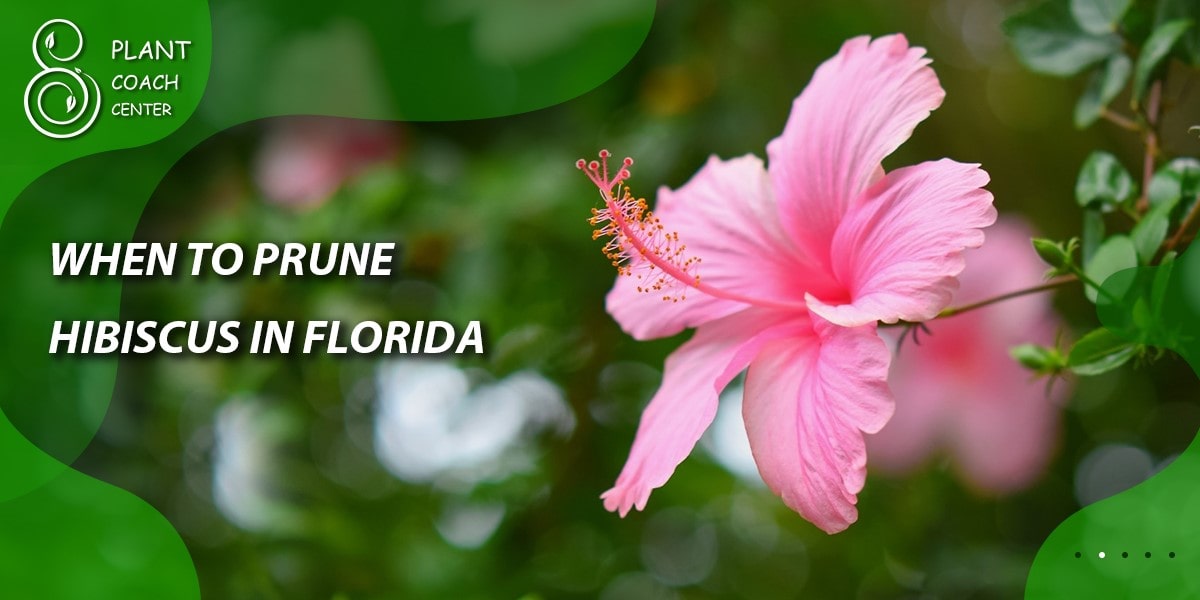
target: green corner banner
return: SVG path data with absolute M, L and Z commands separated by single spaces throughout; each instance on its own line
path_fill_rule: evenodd
M 1130 598 L 1183 599 L 1200 597 L 1200 570 L 1197 566 L 1200 544 L 1200 437 L 1170 464 L 1148 480 L 1124 492 L 1089 505 L 1068 518 L 1047 539 L 1034 560 L 1027 586 L 1027 598 Z M 1196 373 L 1200 375 L 1200 253 L 1193 249 L 1178 258 L 1159 266 L 1119 271 L 1104 282 L 1098 310 L 1106 327 L 1131 342 L 1172 350 L 1184 358 Z
M 0 373 L 0 598 L 198 598 L 196 570 L 180 537 L 165 518 L 136 496 L 68 468 L 95 435 L 111 400 L 118 363 L 109 358 L 49 356 L 46 348 L 54 320 L 118 319 L 122 289 L 118 278 L 53 278 L 47 248 L 56 241 L 129 242 L 148 198 L 176 160 L 210 135 L 243 122 L 279 115 L 316 115 L 414 121 L 465 120 L 507 116 L 555 105 L 590 91 L 619 71 L 636 53 L 649 30 L 656 6 L 651 1 L 587 2 L 489 1 L 448 3 L 431 0 L 397 2 L 223 1 L 70 0 L 9 6 L 0 29 L 0 136 L 5 148 L 0 155 L 0 276 L 5 283 L 0 318 L 4 339 Z

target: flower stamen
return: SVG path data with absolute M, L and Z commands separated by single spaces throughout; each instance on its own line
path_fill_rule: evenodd
M 687 254 L 687 247 L 677 232 L 668 230 L 650 209 L 645 199 L 636 197 L 624 182 L 630 178 L 633 159 L 625 157 L 620 168 L 611 179 L 606 160 L 612 155 L 606 150 L 600 150 L 599 161 L 579 159 L 576 164 L 598 188 L 604 204 L 602 208 L 593 208 L 589 223 L 594 226 L 593 239 L 608 238 L 602 250 L 621 276 L 637 277 L 637 292 L 660 295 L 663 301 L 675 303 L 686 300 L 688 288 L 692 288 L 710 296 L 743 303 L 776 308 L 805 309 L 805 305 L 759 299 L 711 287 L 702 283 L 699 268 L 702 258 Z
M 701 258 L 686 255 L 686 245 L 682 243 L 677 232 L 667 230 L 659 219 L 653 214 L 644 198 L 635 197 L 624 181 L 630 177 L 631 158 L 625 158 L 615 176 L 610 178 L 607 162 L 610 154 L 606 149 L 598 153 L 601 160 L 588 163 L 581 159 L 576 164 L 599 189 L 604 202 L 604 208 L 593 208 L 589 223 L 594 226 L 593 239 L 608 238 L 602 250 L 621 276 L 637 277 L 637 292 L 660 295 L 664 302 L 678 302 L 686 299 L 687 289 L 700 285 L 700 277 L 697 271 Z

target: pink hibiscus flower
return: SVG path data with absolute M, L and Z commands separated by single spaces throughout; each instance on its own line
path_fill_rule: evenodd
M 352 119 L 320 117 L 289 117 L 273 120 L 256 159 L 255 178 L 267 200 L 279 205 L 299 210 L 312 209 L 324 204 L 346 181 L 371 166 L 396 158 L 399 145 L 394 124 Z
M 726 161 L 713 158 L 680 190 L 660 189 L 655 214 L 625 187 L 630 159 L 611 178 L 606 164 L 578 162 L 599 188 L 605 204 L 593 216 L 597 237 L 613 236 L 605 248 L 621 274 L 607 299 L 607 309 L 627 332 L 638 339 L 658 338 L 696 327 L 696 335 L 667 358 L 663 383 L 644 412 L 630 455 L 614 487 L 603 494 L 605 508 L 624 514 L 644 507 L 652 490 L 663 485 L 712 421 L 721 389 L 748 365 L 743 410 L 752 451 L 764 481 L 790 507 L 828 533 L 843 530 L 857 519 L 856 499 L 865 482 L 866 453 L 863 434 L 879 431 L 894 410 L 886 382 L 890 353 L 876 332 L 876 323 L 932 319 L 951 300 L 962 265 L 961 250 L 982 244 L 982 230 L 996 219 L 986 173 L 977 166 L 942 160 L 884 172 L 881 164 L 942 101 L 944 93 L 921 48 L 912 48 L 902 35 L 870 40 L 864 36 L 847 41 L 837 56 L 822 65 L 796 101 L 782 135 L 768 145 L 769 168 L 753 155 Z
M 1061 407 L 1070 386 L 1059 382 L 1047 397 L 1046 383 L 1035 379 L 1007 354 L 1012 346 L 1028 342 L 1051 345 L 1059 324 L 1047 295 L 1028 295 L 930 324 L 930 335 L 922 335 L 919 346 L 907 342 L 892 363 L 889 380 L 897 400 L 896 414 L 885 429 L 867 439 L 872 465 L 891 473 L 907 473 L 939 449 L 946 447 L 966 484 L 990 495 L 1015 492 L 1032 484 L 1043 471 L 1055 448 Z M 988 231 L 988 244 L 968 253 L 956 304 L 972 303 L 1038 283 L 1046 270 L 1030 244 L 1031 230 L 1021 222 L 1002 220 Z

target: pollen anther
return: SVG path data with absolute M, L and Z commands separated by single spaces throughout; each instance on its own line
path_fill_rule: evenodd
M 633 163 L 632 158 L 625 158 L 615 177 L 609 178 L 607 160 L 611 155 L 606 149 L 598 153 L 601 160 L 588 162 L 581 159 L 575 163 L 599 189 L 605 206 L 593 209 L 588 223 L 594 226 L 593 239 L 609 238 L 602 250 L 621 276 L 635 275 L 643 283 L 637 287 L 638 292 L 661 294 L 663 301 L 672 303 L 685 300 L 687 288 L 699 286 L 701 276 L 696 272 L 701 259 L 686 255 L 687 246 L 681 243 L 679 233 L 667 230 L 650 209 L 645 199 L 636 197 L 624 183 L 630 176 L 629 168 Z

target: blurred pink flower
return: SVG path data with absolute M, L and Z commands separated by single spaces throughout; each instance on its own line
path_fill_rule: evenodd
M 630 160 L 611 177 L 606 164 L 578 162 L 600 189 L 606 205 L 593 215 L 597 237 L 612 236 L 605 249 L 621 274 L 607 299 L 607 309 L 628 333 L 640 340 L 668 336 L 695 326 L 697 333 L 667 359 L 662 385 L 644 412 L 628 461 L 613 488 L 603 494 L 606 508 L 624 514 L 645 505 L 652 490 L 664 484 L 714 418 L 720 390 L 749 365 L 743 411 L 753 455 L 765 482 L 787 505 L 830 534 L 844 529 L 857 519 L 856 499 L 865 482 L 866 456 L 863 433 L 879 431 L 893 412 L 885 378 L 891 353 L 876 333 L 876 321 L 922 321 L 933 317 L 950 301 L 962 263 L 961 250 L 983 243 L 981 230 L 996 219 L 986 173 L 976 166 L 941 160 L 884 173 L 881 164 L 943 100 L 943 91 L 921 48 L 911 48 L 903 35 L 875 39 L 860 36 L 845 43 L 838 55 L 823 64 L 795 103 L 782 135 L 768 145 L 769 169 L 753 155 L 722 162 L 714 157 L 680 190 L 659 189 L 656 216 L 624 186 Z
M 907 340 L 893 362 L 889 378 L 897 404 L 892 421 L 880 432 L 867 438 L 868 452 L 873 466 L 890 473 L 907 473 L 943 447 L 951 455 L 961 477 L 976 490 L 992 494 L 1010 493 L 1028 487 L 1043 471 L 1056 447 L 1061 403 L 1068 392 L 1068 384 L 1059 381 L 1047 397 L 1045 381 L 1036 380 L 1008 354 L 1010 347 L 1024 343 L 1052 344 L 1059 323 L 1047 294 L 1025 296 L 928 324 L 930 335 L 921 335 L 919 346 Z M 967 267 L 960 276 L 961 286 L 954 303 L 966 304 L 1038 284 L 1046 268 L 1030 245 L 1031 231 L 1024 223 L 1003 219 L 988 231 L 988 244 L 966 254 Z
M 398 144 L 394 123 L 325 117 L 290 117 L 272 120 L 255 162 L 255 179 L 268 201 L 296 209 L 314 209 L 330 198 L 345 181 L 372 165 L 393 159 L 397 155 Z

